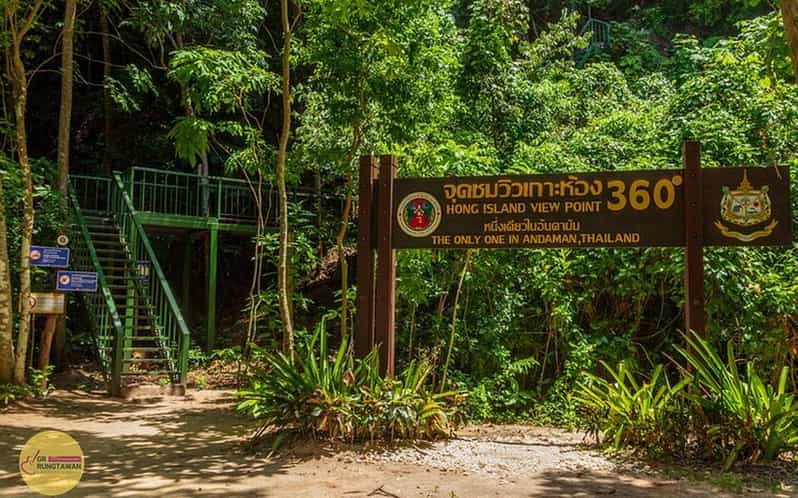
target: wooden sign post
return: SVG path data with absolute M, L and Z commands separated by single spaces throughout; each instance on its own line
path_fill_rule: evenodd
M 395 156 L 381 156 L 377 198 L 377 260 L 375 308 L 375 345 L 379 347 L 380 368 L 382 375 L 393 376 L 395 360 L 395 296 L 396 260 L 393 242 L 394 182 L 396 171 L 397 161 Z
M 684 150 L 685 190 L 686 204 L 684 212 L 685 216 L 684 224 L 686 229 L 685 242 L 685 303 L 684 310 L 686 331 L 692 331 L 704 337 L 705 331 L 703 244 L 703 197 L 702 174 L 700 162 L 700 143 L 691 141 L 685 143 Z
M 685 329 L 705 334 L 703 246 L 769 246 L 792 245 L 792 217 L 790 199 L 790 173 L 788 167 L 714 168 L 701 170 L 699 142 L 684 143 L 684 164 L 682 169 L 479 177 L 417 178 L 395 179 L 397 162 L 394 156 L 381 156 L 378 176 L 375 157 L 361 159 L 358 243 L 358 315 L 354 351 L 362 357 L 378 345 L 382 374 L 394 374 L 395 255 L 395 249 L 423 248 L 610 247 L 683 247 L 685 252 Z
M 378 168 L 376 158 L 372 156 L 365 156 L 360 159 L 358 213 L 357 264 L 357 294 L 356 303 L 357 315 L 354 340 L 354 350 L 357 357 L 364 357 L 369 353 L 375 343 L 374 335 L 375 331 L 375 301 L 374 291 L 376 234 L 372 207 L 374 203 Z

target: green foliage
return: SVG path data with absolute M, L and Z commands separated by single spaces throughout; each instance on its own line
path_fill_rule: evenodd
M 379 374 L 376 350 L 364 359 L 355 360 L 348 350 L 348 342 L 344 339 L 335 351 L 329 351 L 325 323 L 323 319 L 312 337 L 304 347 L 299 348 L 294 362 L 281 353 L 260 352 L 268 369 L 256 373 L 249 389 L 240 392 L 239 410 L 252 416 L 265 428 L 275 427 L 281 430 L 295 430 L 314 437 L 349 440 L 383 438 L 431 438 L 446 435 L 455 422 L 456 408 L 451 402 L 456 396 L 454 392 L 433 394 L 427 380 L 432 369 L 426 361 L 412 361 L 397 379 L 383 379 Z
M 150 73 L 146 70 L 134 65 L 130 64 L 125 67 L 123 74 L 116 76 L 108 76 L 104 82 L 110 97 L 119 109 L 127 113 L 132 113 L 140 111 L 146 98 L 158 96 L 158 89 L 155 84 Z
M 512 361 L 503 368 L 501 372 L 489 378 L 481 380 L 477 386 L 469 390 L 467 410 L 470 419 L 480 420 L 507 421 L 531 416 L 530 409 L 536 399 L 535 392 L 524 390 L 517 378 L 526 374 L 539 363 L 534 356 L 520 360 Z
M 692 334 L 686 337 L 688 348 L 676 347 L 694 373 L 699 390 L 688 397 L 701 407 L 701 412 L 708 418 L 706 432 L 707 443 L 722 449 L 725 459 L 725 470 L 737 461 L 752 463 L 772 461 L 785 451 L 793 451 L 798 443 L 798 403 L 787 387 L 789 369 L 785 366 L 777 370 L 778 378 L 775 386 L 760 377 L 753 362 L 746 362 L 745 374 L 741 376 L 737 366 L 738 361 L 731 342 L 727 343 L 727 358 L 725 362 L 710 344 L 696 335 Z
M 7 407 L 12 402 L 24 399 L 26 397 L 30 394 L 28 390 L 25 386 L 19 386 L 12 384 L 0 384 L 0 403 L 3 407 Z
M 617 449 L 623 446 L 641 447 L 651 450 L 664 450 L 671 452 L 681 449 L 686 443 L 686 419 L 678 396 L 692 380 L 689 376 L 672 386 L 663 370 L 663 365 L 657 365 L 646 380 L 639 380 L 637 375 L 627 363 L 621 361 L 615 370 L 603 361 L 601 363 L 611 377 L 609 381 L 590 373 L 585 373 L 586 380 L 578 384 L 573 396 L 585 409 L 588 415 L 585 426 L 598 438 L 601 433 L 612 441 L 612 446 Z
M 721 455 L 724 461 L 724 472 L 737 462 L 754 463 L 773 461 L 783 454 L 794 450 L 798 444 L 798 404 L 787 385 L 789 370 L 786 366 L 776 369 L 777 377 L 774 384 L 765 380 L 756 372 L 755 363 L 748 360 L 744 374 L 739 373 L 737 364 L 742 360 L 736 356 L 731 341 L 727 344 L 725 362 L 710 343 L 694 334 L 685 335 L 686 347 L 674 346 L 687 365 L 680 366 L 681 380 L 672 387 L 661 365 L 657 365 L 644 381 L 623 361 L 615 370 L 601 361 L 610 379 L 585 372 L 586 380 L 579 383 L 573 396 L 588 416 L 583 423 L 595 435 L 603 434 L 611 440 L 614 448 L 627 447 L 644 448 L 648 451 L 679 455 L 688 449 L 699 457 L 712 458 Z
M 189 49 L 177 50 L 171 54 L 169 77 L 188 88 L 188 100 L 196 112 L 226 112 L 251 111 L 253 103 L 246 97 L 262 97 L 271 92 L 278 92 L 280 83 L 279 76 L 267 69 L 266 56 L 263 52 L 252 50 L 243 52 L 239 51 L 228 51 L 203 47 L 197 47 Z
M 52 365 L 48 365 L 43 372 L 41 369 L 30 368 L 29 371 L 30 384 L 27 388 L 31 395 L 40 399 L 45 398 L 55 391 L 55 388 L 49 381 L 55 367 Z

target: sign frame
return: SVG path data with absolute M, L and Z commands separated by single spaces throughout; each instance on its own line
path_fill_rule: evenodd
M 60 292 L 30 292 L 30 306 L 31 314 L 50 315 L 60 315 L 65 314 L 65 308 L 66 298 L 64 293 Z
M 31 245 L 29 253 L 30 266 L 34 266 L 48 268 L 68 268 L 71 256 L 71 252 L 69 247 L 58 247 Z
M 63 270 L 57 272 L 56 281 L 56 290 L 63 292 L 97 292 L 99 281 L 98 272 L 93 272 Z M 84 283 L 85 279 L 88 283 Z
M 768 186 L 758 187 L 748 181 L 748 168 L 725 168 L 701 169 L 701 144 L 696 141 L 686 141 L 683 147 L 683 168 L 679 170 L 649 170 L 645 175 L 656 175 L 655 171 L 679 172 L 682 179 L 678 207 L 670 216 L 678 226 L 680 243 L 654 244 L 584 245 L 580 247 L 645 247 L 662 246 L 683 247 L 685 258 L 684 278 L 685 292 L 684 316 L 686 329 L 704 336 L 706 324 L 703 257 L 705 244 L 731 246 L 792 245 L 792 217 L 788 168 L 779 167 L 779 171 L 788 171 L 787 177 L 776 186 L 776 210 L 783 219 L 771 218 L 772 201 L 768 195 Z M 355 354 L 362 358 L 377 346 L 379 353 L 381 374 L 390 376 L 394 374 L 395 352 L 395 313 L 396 249 L 430 246 L 408 244 L 408 229 L 400 226 L 403 202 L 418 194 L 398 187 L 404 180 L 396 181 L 397 160 L 395 156 L 380 156 L 378 170 L 375 156 L 363 156 L 360 161 L 358 214 L 357 309 L 354 343 Z M 419 216 L 427 216 L 428 225 L 419 224 L 421 237 L 430 237 L 446 223 L 432 214 L 441 209 L 430 197 L 420 196 Z M 730 220 L 744 226 L 750 225 L 748 233 L 732 233 L 723 223 Z M 727 181 L 733 170 L 743 169 L 743 181 L 739 184 Z M 486 246 L 452 245 L 447 247 L 463 249 Z M 719 179 L 729 184 L 717 189 Z M 522 245 L 498 246 L 493 247 L 530 247 Z M 706 194 L 706 188 L 720 190 Z M 719 210 L 717 220 L 712 210 Z M 564 247 L 559 245 L 531 247 Z

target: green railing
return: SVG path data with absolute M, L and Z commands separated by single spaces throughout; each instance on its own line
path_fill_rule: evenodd
M 590 37 L 589 44 L 587 48 L 575 51 L 575 59 L 578 66 L 584 66 L 593 54 L 601 50 L 608 48 L 611 40 L 610 35 L 610 23 L 593 18 L 589 18 L 583 26 L 578 35 L 583 36 L 590 32 Z
M 122 176 L 125 190 L 128 194 L 134 207 L 138 212 L 217 219 L 222 223 L 255 224 L 258 214 L 255 192 L 259 185 L 239 179 L 213 176 L 205 177 L 189 173 L 138 167 L 133 167 Z M 111 205 L 111 191 L 115 188 L 112 177 L 104 177 L 72 175 L 76 193 L 82 209 L 110 213 L 116 208 Z M 311 190 L 294 188 L 289 194 L 289 202 L 302 202 L 308 209 L 321 204 L 321 212 L 342 208 L 343 196 L 323 194 L 319 200 Z M 278 226 L 279 215 L 276 189 L 264 184 L 261 188 L 262 215 L 265 226 Z
M 79 293 L 90 318 L 98 360 L 105 375 L 110 377 L 111 393 L 115 396 L 120 394 L 124 340 L 125 332 L 89 232 L 74 186 L 71 182 L 76 181 L 74 177 L 70 179 L 69 202 L 74 223 L 71 246 L 71 267 L 78 270 L 96 272 L 98 276 L 98 293 Z
M 138 211 L 172 215 L 203 217 L 213 217 L 224 220 L 239 221 L 254 221 L 257 217 L 257 211 L 252 190 L 246 181 L 237 179 L 218 177 L 208 177 L 187 173 L 134 167 L 126 175 L 125 184 L 134 205 Z
M 261 187 L 262 214 L 266 226 L 277 226 L 279 217 L 276 189 L 265 186 L 259 187 L 256 182 L 251 183 L 241 179 L 212 176 L 206 177 L 189 173 L 138 167 L 133 167 L 124 176 L 125 187 L 136 209 L 140 212 L 199 217 L 213 217 L 227 223 L 255 223 L 258 217 L 258 212 L 255 193 Z M 293 188 L 289 195 L 289 201 L 313 201 L 313 191 Z M 340 197 L 325 195 L 323 200 L 338 199 Z
M 106 213 L 110 213 L 112 210 L 110 193 L 112 177 L 76 175 L 72 174 L 70 177 L 70 184 L 79 204 L 80 208 L 84 211 L 97 211 Z
M 141 298 L 152 310 L 150 317 L 154 324 L 163 350 L 172 372 L 176 372 L 177 378 L 171 379 L 185 385 L 186 380 L 188 353 L 190 341 L 189 332 L 170 287 L 144 229 L 136 216 L 136 210 L 119 173 L 114 173 L 110 195 L 113 212 L 118 226 L 125 239 L 129 257 L 134 264 L 149 268 L 149 275 L 139 279 L 137 285 Z

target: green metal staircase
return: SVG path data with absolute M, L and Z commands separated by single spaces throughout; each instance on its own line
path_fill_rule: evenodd
M 589 43 L 587 47 L 583 49 L 577 49 L 574 54 L 574 59 L 578 68 L 584 67 L 590 58 L 597 53 L 608 48 L 611 40 L 611 36 L 610 24 L 604 21 L 590 17 L 588 17 L 587 21 L 582 27 L 578 34 L 580 37 L 589 33 Z
M 72 176 L 70 180 L 70 204 L 73 220 L 73 269 L 98 272 L 98 293 L 81 293 L 85 307 L 90 318 L 97 357 L 108 378 L 112 394 L 118 395 L 127 377 L 165 377 L 175 384 L 185 384 L 189 343 L 189 332 L 173 294 L 121 178 L 117 173 L 112 177 Z

